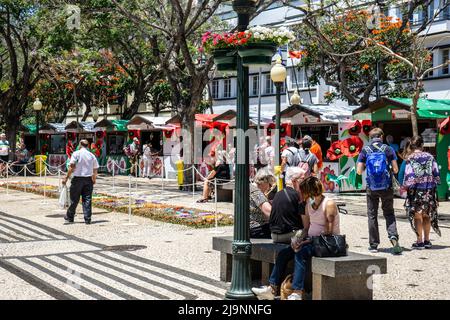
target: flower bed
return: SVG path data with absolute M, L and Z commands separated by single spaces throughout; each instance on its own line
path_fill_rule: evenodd
M 215 216 L 213 212 L 207 212 L 196 209 L 176 206 L 161 203 L 154 201 L 150 202 L 142 199 L 132 199 L 132 203 L 131 207 L 133 215 L 147 217 L 151 219 L 175 224 L 179 224 L 197 228 L 205 228 L 215 226 Z M 105 209 L 109 211 L 114 211 L 128 213 L 129 198 L 125 197 L 113 197 L 109 195 L 101 193 L 94 193 L 92 203 L 94 207 Z M 45 186 L 41 184 L 32 182 L 17 182 L 8 184 L 9 188 L 13 190 L 24 191 L 40 195 L 43 195 L 45 190 L 46 196 L 53 198 L 59 198 L 59 194 L 58 187 L 49 185 Z M 219 213 L 217 215 L 217 222 L 219 226 L 226 226 L 233 225 L 233 216 Z M 0 184 L 0 186 L 6 188 L 5 184 Z

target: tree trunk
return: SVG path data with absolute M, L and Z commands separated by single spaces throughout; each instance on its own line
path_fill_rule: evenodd
M 141 103 L 143 99 L 145 93 L 143 91 L 139 90 L 140 91 L 135 91 L 135 92 L 132 103 L 131 103 L 130 107 L 124 109 L 124 111 L 122 115 L 122 119 L 126 120 L 130 120 L 138 111 Z
M 418 124 L 417 109 L 418 101 L 420 97 L 420 92 L 423 85 L 422 81 L 421 80 L 417 80 L 416 82 L 414 95 L 412 101 L 411 110 L 411 122 L 412 126 L 413 136 L 417 136 L 419 135 Z
M 14 155 L 16 150 L 16 139 L 19 127 L 19 121 L 16 121 L 18 120 L 14 118 L 12 119 L 7 119 L 5 129 L 5 133 L 7 137 L 8 142 L 9 140 L 11 154 L 9 159 L 12 160 L 14 159 Z
M 192 190 L 192 186 L 194 182 L 192 175 L 192 170 L 187 170 L 195 165 L 195 161 L 196 157 L 195 152 L 195 140 L 194 134 L 195 130 L 195 111 L 193 112 L 187 112 L 182 115 L 182 128 L 191 134 L 187 135 L 183 135 L 183 147 L 184 173 L 184 185 L 183 190 L 190 191 Z M 185 152 L 188 150 L 184 150 L 185 146 L 186 147 L 190 148 L 189 152 Z

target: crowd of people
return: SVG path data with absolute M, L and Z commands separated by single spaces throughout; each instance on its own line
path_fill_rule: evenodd
M 272 239 L 273 242 L 288 244 L 286 248 L 279 252 L 274 268 L 266 286 L 252 289 L 259 299 L 273 299 L 280 294 L 280 287 L 289 261 L 294 259 L 294 274 L 289 276 L 292 280 L 292 292 L 286 299 L 291 300 L 298 300 L 304 297 L 306 268 L 307 262 L 314 254 L 312 238 L 321 235 L 340 235 L 339 211 L 335 201 L 324 194 L 324 188 L 317 176 L 319 162 L 317 157 L 311 150 L 313 143 L 309 137 L 304 137 L 300 149 L 295 145 L 295 141 L 290 141 L 289 146 L 282 154 L 282 167 L 284 174 L 284 189 L 274 193 L 275 178 L 271 170 L 264 168 L 259 170 L 251 187 L 250 212 L 250 237 Z M 368 250 L 372 253 L 378 252 L 380 237 L 378 225 L 378 210 L 380 201 L 386 224 L 388 238 L 392 245 L 392 255 L 401 255 L 403 250 L 400 245 L 394 208 L 395 179 L 399 171 L 398 154 L 403 162 L 404 172 L 400 187 L 405 196 L 405 210 L 417 239 L 412 245 L 412 249 L 432 249 L 430 238 L 431 227 L 440 236 L 437 211 L 438 205 L 436 188 L 439 183 L 439 168 L 433 156 L 424 150 L 423 138 L 418 135 L 406 140 L 397 150 L 391 146 L 392 140 L 384 142 L 384 132 L 379 128 L 373 128 L 369 134 L 370 142 L 361 152 L 357 160 L 357 171 L 361 176 L 366 170 L 367 186 L 366 190 L 369 242 Z

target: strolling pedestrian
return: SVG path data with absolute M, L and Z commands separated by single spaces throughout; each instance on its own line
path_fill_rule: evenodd
M 140 150 L 140 144 L 139 140 L 137 137 L 133 138 L 133 142 L 125 148 L 125 153 L 128 157 L 130 162 L 131 167 L 130 170 L 130 175 L 136 175 L 138 171 L 139 160 Z
M 9 141 L 6 140 L 6 134 L 2 133 L 0 135 L 0 176 L 6 176 L 6 172 L 7 164 L 9 160 L 10 146 Z
M 438 224 L 438 201 L 436 188 L 440 181 L 440 172 L 436 161 L 431 154 L 423 150 L 423 146 L 424 142 L 422 136 L 414 136 L 411 141 L 407 150 L 406 164 L 403 185 L 407 192 L 405 204 L 406 212 L 412 228 L 417 237 L 417 241 L 411 245 L 413 249 L 428 249 L 432 247 L 430 239 L 430 231 L 431 227 L 441 237 L 441 233 Z
M 276 183 L 276 180 L 274 176 L 266 167 L 258 171 L 254 179 L 254 183 L 251 184 L 250 189 L 250 238 L 260 238 L 271 239 L 271 236 L 269 220 L 272 208 L 272 206 L 268 198 L 268 194 Z
M 319 161 L 316 155 L 310 151 L 313 144 L 313 139 L 309 136 L 305 136 L 302 140 L 301 147 L 298 151 L 298 164 L 301 168 L 305 170 L 307 176 L 312 175 L 317 175 L 319 171 L 318 165 Z
M 99 165 L 96 157 L 88 149 L 90 143 L 86 140 L 80 140 L 80 149 L 74 152 L 71 157 L 67 174 L 62 180 L 62 184 L 65 186 L 69 178 L 73 175 L 70 188 L 70 197 L 71 203 L 64 218 L 67 222 L 72 223 L 74 222 L 74 218 L 81 195 L 85 224 L 91 224 L 92 208 L 92 198 L 93 188 L 96 182 Z
M 299 230 L 303 228 L 300 216 L 304 213 L 304 208 L 300 202 L 300 192 L 299 185 L 303 180 L 305 176 L 305 171 L 298 167 L 288 167 L 286 175 L 286 187 L 282 190 L 276 193 L 272 203 L 272 208 L 269 220 L 272 240 L 277 243 L 290 243 L 292 236 Z
M 367 188 L 366 193 L 367 201 L 369 236 L 369 251 L 373 253 L 378 252 L 378 246 L 380 242 L 378 223 L 378 210 L 380 199 L 382 206 L 383 214 L 385 218 L 387 231 L 389 239 L 393 247 L 392 254 L 401 254 L 402 250 L 399 244 L 399 236 L 397 230 L 395 213 L 394 208 L 394 192 L 392 186 L 392 174 L 397 174 L 398 170 L 397 157 L 395 151 L 389 146 L 383 143 L 383 138 L 384 134 L 381 128 L 373 128 L 369 134 L 369 145 L 362 149 L 357 161 L 357 174 L 362 175 L 363 171 L 367 169 Z

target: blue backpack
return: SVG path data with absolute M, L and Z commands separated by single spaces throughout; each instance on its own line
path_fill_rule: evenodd
M 369 146 L 365 147 L 367 155 L 366 163 L 367 173 L 367 185 L 369 189 L 373 191 L 382 190 L 386 190 L 390 188 L 392 183 L 389 168 L 387 157 L 385 151 L 388 145 L 382 145 L 381 147 L 373 146 L 378 150 L 374 151 Z

